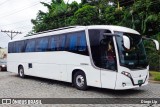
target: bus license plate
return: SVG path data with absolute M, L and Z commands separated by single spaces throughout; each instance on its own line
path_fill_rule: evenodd
M 143 80 L 138 80 L 138 84 L 142 84 L 143 82 Z

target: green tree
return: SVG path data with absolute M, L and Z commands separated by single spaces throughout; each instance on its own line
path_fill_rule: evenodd
M 36 18 L 37 19 L 33 19 L 30 21 L 34 24 L 33 28 L 33 32 L 38 32 L 42 31 L 56 28 L 60 27 L 64 27 L 70 25 L 72 21 L 74 13 L 76 12 L 74 11 L 77 11 L 79 7 L 77 2 L 73 2 L 70 4 L 65 4 L 63 0 L 52 0 L 52 2 L 53 3 L 49 4 L 42 2 L 43 5 L 48 8 L 48 12 L 44 13 L 45 12 L 39 11 L 39 12 Z
M 120 25 L 122 20 L 123 20 L 124 16 L 124 11 L 116 9 L 115 7 L 111 6 L 107 6 L 106 11 L 105 9 L 104 19 L 105 17 L 104 21 L 105 19 L 105 24 L 112 25 Z
M 75 12 L 74 17 L 75 23 L 81 25 L 88 25 L 97 24 L 98 22 L 98 14 L 97 10 L 95 6 L 85 5 L 77 11 Z
M 160 25 L 160 20 L 159 22 L 160 18 L 159 16 L 160 12 L 160 6 L 159 8 L 160 2 L 158 0 L 152 1 L 154 0 L 138 0 L 138 1 L 134 3 L 133 7 L 131 8 L 133 16 L 135 21 L 139 23 L 136 23 L 136 25 L 135 29 L 138 30 L 139 30 L 140 33 L 146 35 L 150 35 L 148 36 L 155 35 L 158 31 L 159 33 L 159 28 L 158 30 L 157 26 Z
M 117 8 L 118 4 L 117 0 L 90 0 L 90 2 L 87 2 L 87 0 L 81 0 L 83 1 L 79 4 L 76 2 L 72 2 L 71 4 L 67 4 L 62 0 L 52 0 L 52 4 L 48 4 L 43 2 L 42 3 L 48 10 L 48 12 L 45 12 L 39 11 L 37 16 L 36 19 L 32 19 L 33 27 L 33 31 L 29 33 L 32 34 L 32 32 L 38 32 L 46 30 L 73 25 L 96 25 L 94 24 L 103 25 L 118 25 L 127 27 L 132 28 L 138 31 L 144 36 L 154 38 L 160 41 L 160 29 L 159 31 L 160 23 L 160 1 L 158 0 L 136 0 L 133 5 L 126 6 L 121 9 Z M 149 42 L 145 42 L 146 49 L 149 56 L 148 57 L 150 61 L 150 65 L 154 68 L 157 68 L 158 64 L 157 60 L 159 56 L 158 56 L 160 53 L 157 53 L 154 48 L 153 44 Z M 108 4 L 110 3 L 114 4 L 112 5 Z M 153 36 L 156 35 L 158 36 Z

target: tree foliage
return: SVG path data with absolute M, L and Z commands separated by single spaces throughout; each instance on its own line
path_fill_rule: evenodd
M 84 6 L 77 11 L 75 12 L 74 16 L 75 24 L 82 25 L 88 25 L 99 24 L 97 23 L 98 21 L 98 13 L 95 6 L 87 5 Z
M 56 28 L 68 26 L 73 25 L 96 25 L 94 24 L 103 25 L 118 25 L 127 27 L 132 28 L 138 31 L 144 36 L 155 38 L 160 41 L 160 1 L 158 0 L 136 0 L 132 5 L 120 8 L 121 9 L 117 8 L 118 6 L 117 0 L 90 0 L 90 2 L 87 2 L 87 0 L 81 0 L 83 1 L 79 4 L 75 1 L 70 4 L 66 3 L 62 0 L 52 0 L 51 4 L 48 4 L 44 2 L 40 3 L 43 5 L 48 9 L 48 12 L 39 11 L 37 15 L 36 19 L 32 19 L 31 21 L 33 24 L 33 31 L 29 33 L 35 32 L 39 32 Z M 147 51 L 149 53 L 149 57 L 151 57 L 156 60 L 159 57 L 160 53 L 153 54 L 153 45 L 147 42 L 145 42 Z M 157 62 L 153 60 L 149 63 L 154 66 L 158 66 L 158 62 Z

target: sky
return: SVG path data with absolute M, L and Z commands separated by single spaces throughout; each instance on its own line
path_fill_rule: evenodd
M 15 31 L 22 32 L 22 34 L 18 34 L 14 39 L 18 39 L 23 37 L 24 36 L 30 31 L 31 31 L 33 26 L 31 22 L 31 19 L 35 19 L 39 10 L 41 10 L 45 12 L 47 12 L 47 8 L 43 6 L 40 2 L 44 2 L 49 3 L 52 1 L 50 0 L 0 0 L 0 31 L 3 30 Z M 6 33 L 0 32 L 0 47 L 1 47 L 5 48 L 10 40 Z M 69 4 L 70 3 L 73 1 L 77 1 L 79 4 L 81 0 L 69 0 Z M 65 0 L 63 1 L 68 2 L 68 0 Z

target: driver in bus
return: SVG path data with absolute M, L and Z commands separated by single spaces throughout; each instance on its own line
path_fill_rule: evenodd
M 109 41 L 107 51 L 107 57 L 106 55 L 107 59 L 107 68 L 113 70 L 115 70 L 115 57 L 114 59 L 115 55 L 113 49 L 113 48 L 112 44 L 114 44 L 110 42 L 112 41 Z

